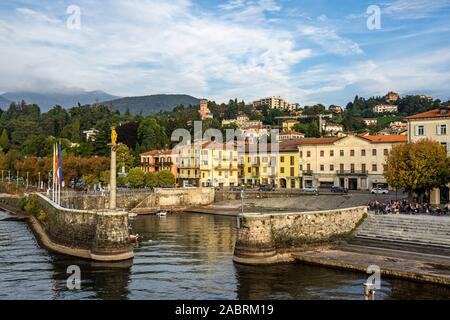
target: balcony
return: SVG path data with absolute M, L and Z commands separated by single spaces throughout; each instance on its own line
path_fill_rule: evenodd
M 311 176 L 315 173 L 311 170 L 305 170 L 307 171 L 302 171 L 302 175 L 305 176 Z
M 173 166 L 173 162 L 159 162 L 155 164 L 155 167 L 171 167 Z
M 350 171 L 342 170 L 338 170 L 337 173 L 337 175 L 342 176 L 368 176 L 368 171 L 358 170 L 348 170 Z

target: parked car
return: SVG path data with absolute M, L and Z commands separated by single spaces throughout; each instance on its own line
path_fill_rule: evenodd
M 318 193 L 318 189 L 313 187 L 306 187 L 302 190 L 305 192 L 310 193 Z
M 385 195 L 389 194 L 389 190 L 385 188 L 373 188 L 371 191 L 372 194 L 387 194 Z
M 274 189 L 273 185 L 262 185 L 259 187 L 259 191 L 268 192 L 273 191 Z
M 330 190 L 331 192 L 336 193 L 346 193 L 344 194 L 348 193 L 348 189 L 347 189 L 343 187 L 337 186 L 333 186 Z

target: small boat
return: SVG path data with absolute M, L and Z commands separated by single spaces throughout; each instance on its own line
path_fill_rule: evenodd
M 129 211 L 128 216 L 131 218 L 133 218 L 138 216 L 136 213 L 130 212 Z
M 130 235 L 130 241 L 133 242 L 138 242 L 139 238 L 140 238 L 139 234 L 135 234 L 137 235 Z
M 158 217 L 163 217 L 167 216 L 167 212 L 165 211 L 161 211 L 156 214 Z

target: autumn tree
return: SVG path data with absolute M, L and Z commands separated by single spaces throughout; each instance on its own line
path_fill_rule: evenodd
M 119 143 L 116 151 L 117 155 L 117 165 L 119 169 L 128 169 L 132 167 L 134 163 L 134 157 L 127 145 L 123 144 L 124 143 Z
M 387 160 L 387 169 L 384 174 L 386 179 L 390 185 L 398 189 L 403 189 L 408 192 L 410 203 L 413 199 L 413 192 L 426 190 L 428 191 L 446 184 L 450 181 L 450 162 L 444 147 L 437 142 L 425 139 L 418 142 L 399 145 L 393 148 Z

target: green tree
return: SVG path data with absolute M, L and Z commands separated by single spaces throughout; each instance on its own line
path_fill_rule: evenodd
M 9 145 L 9 141 L 8 134 L 6 129 L 3 129 L 2 133 L 0 137 L 0 146 L 4 152 L 5 151 L 8 149 Z
M 145 174 L 145 185 L 148 187 L 156 187 L 158 185 L 158 181 L 157 176 L 155 173 L 151 172 Z
M 145 182 L 145 175 L 141 168 L 134 168 L 130 170 L 128 174 L 128 182 L 132 188 L 139 188 L 144 186 Z
M 169 140 L 163 127 L 159 125 L 156 119 L 152 117 L 146 117 L 140 124 L 138 131 L 138 140 L 141 149 L 145 150 L 164 149 L 169 145 Z
M 412 203 L 413 192 L 418 191 L 428 191 L 446 184 L 450 181 L 450 162 L 444 147 L 437 142 L 426 139 L 418 142 L 399 145 L 393 148 L 387 160 L 387 169 L 384 174 L 386 179 L 390 185 L 398 189 L 404 189 L 409 195 L 409 199 Z
M 116 151 L 117 155 L 117 165 L 120 171 L 123 168 L 128 169 L 132 167 L 134 163 L 134 157 L 130 151 L 130 150 L 127 145 L 124 144 L 120 142 Z
M 175 176 L 169 171 L 166 170 L 159 172 L 156 176 L 158 186 L 161 187 L 172 187 L 176 184 L 176 180 Z

